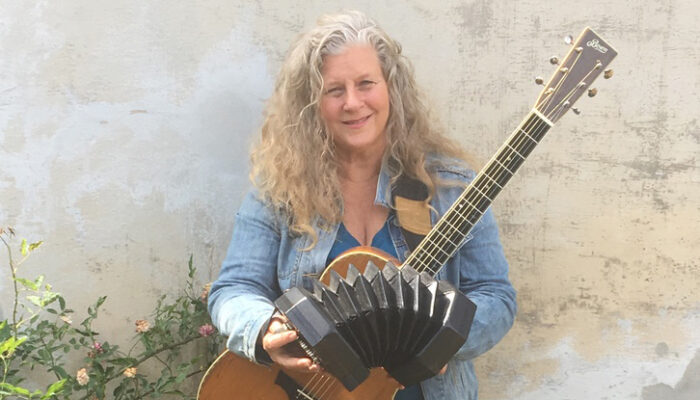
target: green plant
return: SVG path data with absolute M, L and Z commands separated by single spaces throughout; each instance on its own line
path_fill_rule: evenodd
M 176 297 L 161 296 L 149 320 L 136 320 L 134 344 L 126 351 L 104 339 L 93 327 L 106 297 L 100 297 L 87 309 L 87 317 L 77 324 L 72 321 L 74 311 L 67 307 L 65 299 L 40 277 L 31 280 L 18 275 L 18 268 L 43 242 L 28 243 L 25 239 L 19 242 L 20 259 L 13 258 L 12 244 L 17 241 L 14 230 L 8 227 L 0 230 L 0 239 L 6 250 L 14 292 L 12 315 L 0 323 L 0 357 L 2 372 L 0 383 L 0 400 L 8 398 L 35 399 L 141 399 L 167 395 L 178 398 L 193 398 L 193 381 L 222 349 L 223 338 L 215 333 L 206 309 L 207 286 L 200 293 L 195 288 L 195 270 L 191 256 L 188 263 L 188 277 L 186 287 Z M 68 371 L 66 364 L 80 360 L 83 365 L 76 371 Z M 44 384 L 44 388 L 28 388 Z

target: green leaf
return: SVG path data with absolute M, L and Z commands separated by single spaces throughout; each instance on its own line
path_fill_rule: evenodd
M 41 246 L 43 243 L 43 241 L 39 241 L 30 244 L 28 249 L 29 251 L 30 252 Z
M 13 336 L 8 339 L 0 343 L 0 354 L 6 354 L 12 355 L 16 349 L 18 347 L 28 339 L 26 337 L 17 338 Z
M 33 304 L 39 307 L 42 307 L 42 302 L 40 297 L 36 296 L 27 296 L 26 299 L 30 301 Z
M 63 388 L 67 381 L 67 379 L 64 379 L 57 381 L 50 385 L 47 390 L 45 394 L 40 398 L 43 400 L 48 399 L 56 394 L 60 393 L 63 389 Z
M 21 284 L 25 287 L 31 290 L 35 291 L 39 289 L 38 285 L 30 280 L 23 278 L 18 277 L 14 280 Z
M 0 383 L 0 393 L 7 395 L 11 395 L 14 394 L 29 397 L 31 393 L 30 391 L 24 388 L 12 385 L 8 383 Z
M 196 270 L 193 266 L 193 255 L 191 254 L 189 258 L 188 265 L 188 274 L 189 278 L 193 278 L 195 274 Z
M 26 240 L 27 239 L 23 239 L 21 243 L 21 246 L 20 251 L 22 255 L 22 256 L 26 256 L 28 253 L 28 244 Z

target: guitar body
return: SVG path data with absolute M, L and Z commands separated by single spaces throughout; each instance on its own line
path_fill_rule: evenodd
M 351 392 L 347 391 L 342 384 L 333 377 L 327 374 L 300 373 L 282 369 L 276 365 L 269 367 L 256 364 L 229 351 L 224 351 L 210 367 L 205 374 L 200 384 L 197 399 L 202 400 L 227 400 L 232 399 L 255 400 L 331 399 L 336 400 L 391 400 L 401 385 L 382 368 L 373 368 L 365 381 Z M 399 262 L 389 255 L 373 247 L 362 246 L 347 251 L 338 256 L 321 274 L 320 280 L 327 284 L 330 278 L 330 271 L 334 271 L 345 277 L 350 263 L 363 272 L 369 260 L 382 269 L 388 260 L 399 266 Z

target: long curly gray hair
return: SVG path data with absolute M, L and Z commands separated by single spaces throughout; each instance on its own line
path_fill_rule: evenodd
M 291 48 L 279 73 L 274 92 L 268 102 L 258 140 L 251 152 L 251 179 L 263 197 L 288 215 L 292 233 L 312 235 L 315 244 L 316 235 L 312 225 L 317 217 L 323 227 L 342 221 L 342 196 L 338 179 L 334 143 L 320 116 L 319 105 L 323 88 L 322 68 L 325 56 L 342 52 L 348 45 L 370 45 L 377 53 L 389 93 L 390 109 L 386 130 L 388 143 L 383 160 L 390 166 L 394 180 L 402 173 L 422 181 L 432 194 L 437 183 L 426 164 L 426 154 L 439 154 L 458 160 L 466 160 L 467 156 L 455 142 L 447 138 L 437 127 L 416 85 L 412 65 L 402 53 L 401 45 L 390 37 L 370 18 L 356 10 L 320 17 L 315 28 L 302 35 Z

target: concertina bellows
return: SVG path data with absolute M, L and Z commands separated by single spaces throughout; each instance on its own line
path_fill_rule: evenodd
M 332 270 L 329 285 L 313 280 L 313 293 L 299 287 L 291 288 L 275 301 L 276 308 L 288 319 L 287 327 L 298 332 L 298 344 L 311 359 L 337 378 L 351 392 L 368 377 L 370 368 L 382 367 L 402 385 L 409 386 L 436 375 L 466 341 L 474 315 L 476 307 L 465 295 L 447 281 L 437 280 L 425 272 L 419 273 L 408 265 L 398 268 L 390 262 L 381 270 L 370 260 L 362 274 L 351 264 L 345 278 Z

